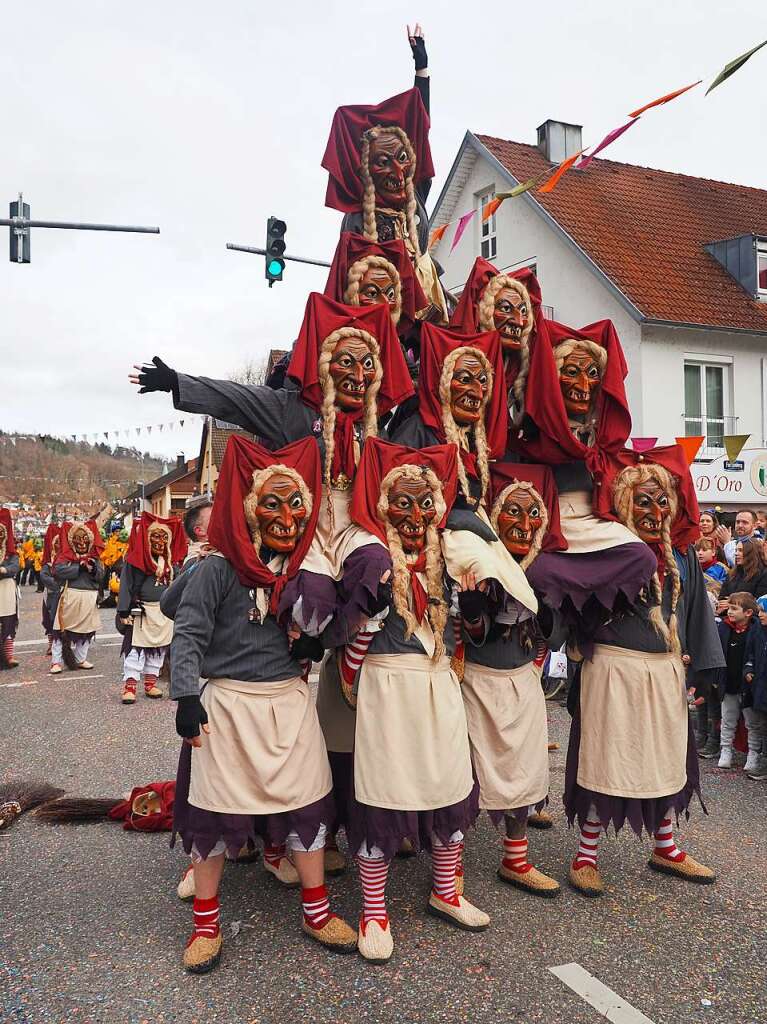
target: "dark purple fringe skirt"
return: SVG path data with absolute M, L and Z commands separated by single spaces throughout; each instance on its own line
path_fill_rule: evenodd
M 505 818 L 513 818 L 519 825 L 525 825 L 531 812 L 529 804 L 524 806 L 508 810 L 487 810 L 488 816 L 493 825 L 498 828 Z M 534 812 L 538 813 L 546 807 L 549 803 L 549 796 L 536 803 L 533 807 Z
M 648 546 L 642 543 L 627 543 L 609 549 L 581 554 L 551 553 L 541 552 L 526 572 L 529 582 L 549 606 L 559 609 L 568 599 L 579 613 L 588 600 L 593 598 L 610 611 L 621 593 L 633 605 L 642 588 L 647 585 L 657 568 L 656 558 Z
M 0 642 L 5 641 L 6 639 L 15 638 L 18 626 L 18 614 L 0 617 Z
M 84 633 L 80 633 L 68 630 L 63 631 L 59 630 L 52 630 L 51 635 L 52 638 L 58 640 L 66 640 L 70 643 L 85 640 L 92 641 L 96 635 L 95 632 Z
M 333 794 L 335 805 L 335 815 L 331 831 L 334 835 L 340 827 L 347 828 L 349 820 L 349 807 L 353 786 L 353 754 L 349 752 L 328 751 L 328 757 L 330 765 L 333 783 Z
M 280 597 L 277 616 L 281 620 L 290 613 L 297 600 L 301 597 L 304 621 L 308 623 L 314 614 L 319 624 L 335 614 L 337 606 L 337 596 L 336 583 L 331 577 L 301 569 L 285 586 Z
M 563 802 L 570 827 L 577 821 L 580 828 L 587 819 L 591 804 L 596 807 L 597 815 L 605 830 L 612 824 L 617 834 L 627 821 L 636 836 L 641 836 L 643 827 L 651 837 L 657 831 L 664 817 L 673 811 L 677 824 L 681 813 L 689 820 L 689 808 L 693 795 L 697 795 L 704 813 L 708 813 L 701 795 L 699 763 L 692 724 L 688 717 L 687 780 L 682 790 L 668 796 L 646 799 L 622 797 L 603 794 L 582 788 L 577 782 L 578 765 L 581 729 L 579 710 L 572 719 L 566 765 Z
M 453 833 L 460 831 L 465 834 L 476 821 L 479 814 L 479 785 L 475 779 L 471 793 L 462 801 L 446 807 L 425 811 L 400 811 L 370 806 L 360 803 L 355 799 L 352 786 L 350 793 L 350 812 L 347 832 L 350 854 L 355 855 L 364 841 L 369 849 L 375 846 L 382 850 L 386 861 L 392 860 L 404 839 L 408 839 L 416 850 L 425 849 L 430 850 L 432 833 L 436 834 L 443 844 L 448 844 Z
M 230 855 L 235 857 L 248 840 L 255 841 L 258 836 L 267 845 L 282 846 L 291 832 L 295 831 L 306 848 L 310 847 L 316 838 L 321 825 L 331 826 L 335 813 L 332 791 L 318 801 L 294 810 L 270 815 L 245 815 L 221 813 L 198 808 L 188 802 L 191 773 L 192 747 L 184 742 L 180 753 L 175 792 L 173 829 L 170 845 L 174 846 L 178 834 L 181 838 L 183 849 L 189 855 L 194 845 L 204 860 L 219 840 L 223 840 Z
M 338 604 L 334 620 L 329 627 L 325 639 L 326 647 L 339 647 L 351 642 L 370 615 L 369 610 L 377 595 L 381 576 L 392 567 L 391 556 L 386 548 L 377 543 L 360 546 L 348 556 L 343 565 L 343 576 L 338 585 Z
M 53 621 L 48 604 L 47 599 L 43 599 L 42 604 L 41 624 L 46 635 L 50 637 L 53 633 Z

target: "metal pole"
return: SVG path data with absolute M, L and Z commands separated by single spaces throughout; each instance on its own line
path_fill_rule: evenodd
M 16 217 L 11 218 L 0 218 L 0 226 L 10 226 L 16 228 L 38 227 L 49 228 L 81 230 L 104 231 L 160 234 L 160 228 L 128 225 L 116 225 L 69 222 L 46 221 Z
M 281 259 L 324 267 L 329 267 L 332 265 L 328 262 L 304 257 L 289 255 L 283 252 Z M 262 248 L 246 246 L 232 243 L 226 243 L 227 249 L 245 252 L 253 254 L 266 255 L 266 250 Z

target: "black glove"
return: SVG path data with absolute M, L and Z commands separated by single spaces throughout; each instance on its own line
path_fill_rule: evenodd
M 425 70 L 428 66 L 428 59 L 425 44 L 425 39 L 421 36 L 409 37 L 409 40 L 413 56 L 416 71 Z
M 138 376 L 140 387 L 139 394 L 161 391 L 166 392 L 173 392 L 178 390 L 178 379 L 176 371 L 166 365 L 159 356 L 155 356 L 152 361 L 153 365 L 146 364 L 142 366 Z
M 377 593 L 370 606 L 369 613 L 371 617 L 376 615 L 392 604 L 392 587 L 390 582 L 383 583 L 379 581 Z
M 298 638 L 293 641 L 291 648 L 291 653 L 294 658 L 300 661 L 309 660 L 315 662 L 321 661 L 324 653 L 324 648 L 319 638 L 311 636 L 302 632 Z
M 178 698 L 176 714 L 176 730 L 179 735 L 185 738 L 190 739 L 200 735 L 200 726 L 208 723 L 208 716 L 201 703 L 199 695 L 189 695 Z
M 476 622 L 488 608 L 488 597 L 486 593 L 478 589 L 462 591 L 458 592 L 458 602 L 462 617 L 468 622 Z

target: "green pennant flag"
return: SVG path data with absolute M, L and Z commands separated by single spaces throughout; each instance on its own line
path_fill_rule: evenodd
M 727 79 L 743 66 L 750 58 L 750 57 L 767 44 L 767 39 L 747 52 L 729 62 L 717 76 L 707 90 L 705 95 L 707 95 L 715 88 Z
M 496 198 L 503 200 L 510 198 L 515 198 L 534 187 L 537 182 L 538 178 L 532 178 L 518 185 L 509 191 L 496 193 Z
M 733 462 L 737 460 L 739 455 L 750 437 L 750 433 L 745 435 L 725 435 L 723 440 L 728 459 L 729 461 Z

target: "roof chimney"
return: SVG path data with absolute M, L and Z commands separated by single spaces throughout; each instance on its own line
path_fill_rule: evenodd
M 177 454 L 176 469 L 181 469 L 185 468 L 185 458 L 183 453 L 179 453 L 181 454 Z
M 549 119 L 537 128 L 537 146 L 548 161 L 558 164 L 575 154 L 582 148 L 582 126 L 557 121 Z

